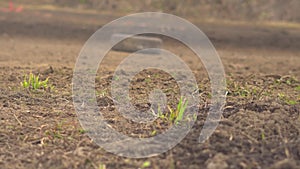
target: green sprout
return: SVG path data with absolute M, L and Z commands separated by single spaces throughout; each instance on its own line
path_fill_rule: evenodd
M 79 129 L 78 132 L 81 134 L 85 134 L 87 131 L 83 129 Z
M 169 110 L 169 113 L 164 114 L 161 110 L 159 106 L 158 105 L 158 110 L 157 117 L 163 120 L 173 123 L 177 124 L 181 121 L 183 120 L 184 113 L 186 109 L 188 102 L 187 100 L 183 99 L 183 97 L 181 97 L 178 104 L 177 103 L 177 108 L 175 110 L 173 109 L 169 106 L 167 106 Z M 197 118 L 197 115 L 194 115 L 193 117 L 194 119 Z
M 289 98 L 282 93 L 278 93 L 278 95 L 279 99 L 285 102 L 286 104 L 291 105 L 296 105 L 298 102 L 295 100 Z
M 297 103 L 297 101 L 295 100 L 286 100 L 286 103 L 290 105 L 296 105 Z
M 104 164 L 99 164 L 99 167 L 97 168 L 102 169 L 106 169 L 106 165 Z
M 29 76 L 25 75 L 24 78 L 23 82 L 21 82 L 21 86 L 24 88 L 26 88 L 34 90 L 43 89 L 47 89 L 49 86 L 52 90 L 54 88 L 50 85 L 48 85 L 48 78 L 42 81 L 42 79 L 41 81 L 38 75 L 35 75 L 31 73 L 30 72 Z
M 151 79 L 149 78 L 145 78 L 145 82 L 148 83 L 152 82 L 151 81 Z
M 188 103 L 188 101 L 184 100 L 183 97 L 181 97 L 177 106 L 177 108 L 178 109 L 174 110 L 168 106 L 168 108 L 170 112 L 168 119 L 173 122 L 173 120 L 176 124 L 183 119 L 183 116 Z
M 264 131 L 261 131 L 261 139 L 264 140 L 265 140 L 266 137 Z
M 162 112 L 160 108 L 160 106 L 158 106 L 158 117 L 162 119 L 165 119 L 166 117 Z
M 151 162 L 150 161 L 146 161 L 142 164 L 141 168 L 147 168 L 151 166 Z
M 155 131 L 154 129 L 151 133 L 151 136 L 155 136 L 157 133 L 156 129 Z
M 290 77 L 284 82 L 289 85 L 295 84 L 298 80 L 294 77 Z

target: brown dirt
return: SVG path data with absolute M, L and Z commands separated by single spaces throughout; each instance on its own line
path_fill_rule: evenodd
M 300 36 L 300 26 L 241 23 L 211 22 L 198 21 L 194 18 L 188 18 L 199 26 L 210 38 L 218 51 L 225 67 L 228 83 L 228 95 L 222 120 L 213 135 L 204 144 L 198 144 L 197 140 L 210 105 L 210 84 L 206 73 L 201 63 L 189 49 L 179 43 L 169 39 L 165 39 L 165 48 L 180 56 L 191 68 L 196 75 L 201 101 L 198 118 L 194 128 L 183 141 L 170 151 L 155 157 L 140 159 L 131 159 L 120 157 L 107 152 L 95 144 L 84 132 L 81 128 L 72 104 L 72 88 L 71 84 L 74 65 L 80 49 L 89 36 L 98 28 L 119 15 L 106 13 L 98 14 L 92 13 L 65 11 L 29 9 L 21 13 L 0 13 L 0 112 L 0 168 L 99 168 L 102 164 L 109 168 L 140 168 L 145 161 L 151 162 L 150 168 L 158 169 L 163 168 L 187 168 L 191 169 L 206 168 L 212 169 L 219 168 L 299 168 L 300 164 L 300 81 L 300 48 L 299 44 Z M 100 67 L 96 80 L 97 100 L 102 112 L 115 129 L 133 137 L 148 137 L 150 132 L 154 130 L 162 131 L 169 126 L 164 122 L 158 122 L 150 126 L 142 126 L 129 122 L 118 116 L 110 96 L 109 89 L 112 76 L 117 64 L 129 54 L 111 51 L 105 58 Z M 148 107 L 147 97 L 152 88 L 159 87 L 168 92 L 169 103 L 174 106 L 178 100 L 176 84 L 168 74 L 154 70 L 147 70 L 138 74 L 132 82 L 131 94 L 133 98 L 133 102 L 137 108 L 144 109 Z M 24 89 L 20 86 L 23 76 L 31 72 L 40 75 L 42 79 L 49 77 L 49 82 L 56 88 L 51 91 L 31 91 Z

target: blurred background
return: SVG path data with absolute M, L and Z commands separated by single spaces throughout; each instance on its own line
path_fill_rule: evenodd
M 210 18 L 211 19 L 246 20 L 265 21 L 277 21 L 300 22 L 300 16 L 299 10 L 300 6 L 300 0 L 229 0 L 225 1 L 221 0 L 148 0 L 141 1 L 137 0 L 118 1 L 112 0 L 41 0 L 37 1 L 25 0 L 14 0 L 13 2 L 25 5 L 39 5 L 44 6 L 51 5 L 59 7 L 77 9 L 85 9 L 94 10 L 100 12 L 111 12 L 132 13 L 146 11 L 159 11 L 178 15 L 192 17 L 190 16 L 199 17 L 198 19 Z M 1 0 L 2 5 L 5 4 L 5 0 Z

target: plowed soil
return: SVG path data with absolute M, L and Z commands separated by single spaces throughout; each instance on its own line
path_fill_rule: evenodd
M 115 19 L 119 16 L 107 13 L 100 14 L 59 10 L 29 9 L 19 13 L 0 12 L 0 163 L 0 168 L 6 169 L 11 168 L 99 168 L 104 165 L 109 169 L 133 169 L 142 168 L 143 163 L 150 161 L 149 168 L 158 169 L 192 169 L 207 168 L 211 169 L 240 168 L 288 168 L 292 169 L 300 168 L 300 25 L 236 23 L 198 21 L 197 18 L 187 18 L 205 32 L 215 46 L 225 67 L 227 82 L 228 94 L 223 116 L 219 126 L 212 136 L 204 144 L 199 144 L 197 140 L 210 106 L 210 83 L 206 72 L 201 62 L 187 47 L 176 41 L 169 39 L 164 39 L 164 48 L 169 50 L 181 57 L 191 69 L 195 75 L 198 85 L 201 102 L 196 123 L 191 131 L 183 141 L 174 148 L 163 154 L 154 157 L 141 159 L 131 159 L 117 156 L 107 152 L 96 144 L 87 135 L 80 125 L 73 106 L 72 93 L 72 83 L 73 69 L 80 50 L 87 39 L 99 28 L 108 22 Z M 160 132 L 168 128 L 168 124 L 164 122 L 158 122 L 151 126 L 135 124 L 127 121 L 118 113 L 110 96 L 110 85 L 114 71 L 118 65 L 129 53 L 110 51 L 101 64 L 96 79 L 97 102 L 107 121 L 117 130 L 132 137 L 149 137 L 154 129 Z M 143 110 L 149 108 L 148 95 L 155 88 L 160 88 L 166 91 L 170 105 L 175 106 L 179 99 L 176 83 L 169 74 L 156 70 L 146 70 L 139 73 L 131 82 L 131 89 L 132 102 L 136 108 Z M 40 90 L 34 91 L 22 88 L 20 84 L 25 76 L 31 72 L 40 75 L 41 79 L 49 78 L 49 83 L 54 86 L 53 90 Z

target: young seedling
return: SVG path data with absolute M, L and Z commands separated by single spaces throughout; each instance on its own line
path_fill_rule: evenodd
M 297 100 L 294 100 L 289 98 L 282 93 L 278 93 L 278 95 L 279 99 L 285 102 L 286 104 L 291 105 L 296 105 L 298 103 Z
M 155 136 L 157 133 L 156 129 L 155 131 L 154 129 L 151 133 L 151 136 Z
M 184 100 L 183 97 L 181 97 L 177 106 L 177 108 L 178 109 L 174 110 L 168 106 L 168 108 L 170 112 L 169 116 L 168 117 L 169 121 L 174 122 L 176 124 L 178 124 L 178 122 L 182 121 L 184 113 L 188 103 L 188 101 Z
M 50 85 L 48 85 L 48 78 L 42 81 L 43 80 L 40 80 L 38 75 L 35 75 L 31 73 L 30 72 L 29 76 L 25 75 L 24 78 L 23 82 L 21 82 L 21 86 L 24 88 L 27 88 L 33 90 L 43 89 L 47 89 L 49 86 L 51 90 L 52 89 L 54 88 Z
M 264 131 L 261 131 L 261 139 L 264 140 L 265 140 L 265 135 Z
M 300 86 L 299 84 L 296 88 L 295 86 L 295 89 L 296 91 L 300 91 Z
M 83 129 L 79 129 L 78 132 L 81 134 L 85 134 L 87 131 Z
M 158 111 L 157 116 L 162 119 L 166 119 L 166 115 L 164 114 L 163 113 L 161 110 L 160 106 L 158 106 Z
M 177 103 L 177 107 L 174 111 L 170 106 L 167 106 L 169 110 L 169 113 L 164 114 L 161 110 L 159 106 L 158 107 L 157 115 L 156 113 L 152 113 L 155 115 L 159 118 L 163 120 L 168 122 L 177 124 L 181 121 L 183 120 L 184 113 L 186 109 L 188 102 L 187 100 L 183 99 L 183 97 L 181 97 L 178 104 Z M 195 120 L 197 117 L 196 113 L 193 117 Z M 156 132 L 155 133 L 156 135 Z
M 142 169 L 147 168 L 151 166 L 151 162 L 149 161 L 145 161 L 142 165 L 141 167 Z
M 102 169 L 106 169 L 106 165 L 104 164 L 99 164 L 99 167 L 97 168 Z

